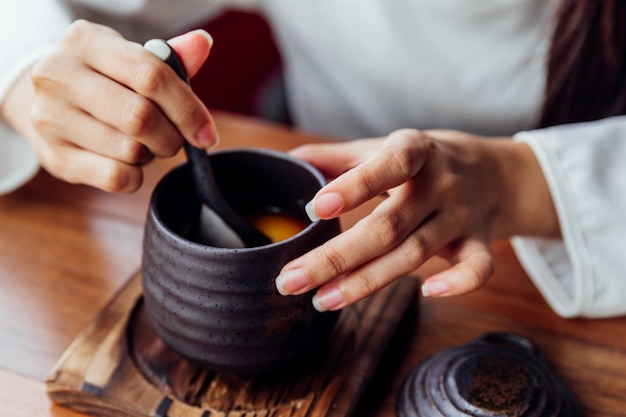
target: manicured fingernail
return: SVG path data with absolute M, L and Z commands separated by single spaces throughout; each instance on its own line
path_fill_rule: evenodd
M 332 287 L 328 289 L 320 289 L 315 295 L 312 300 L 314 308 L 320 312 L 328 311 L 333 310 L 341 306 L 344 302 L 344 298 L 342 293 L 338 287 Z
M 312 222 L 314 222 L 320 220 L 320 219 L 315 212 L 314 207 L 314 200 L 309 201 L 305 206 L 305 210 L 308 216 Z
M 341 196 L 335 192 L 328 193 L 325 193 L 317 196 L 305 206 L 307 214 L 313 222 L 322 218 L 329 219 L 334 217 L 339 214 L 340 211 L 343 207 L 343 202 Z
M 447 281 L 441 280 L 431 280 L 433 281 L 428 281 L 423 284 L 421 288 L 423 297 L 435 297 L 444 295 L 450 291 L 450 286 Z
M 298 269 L 293 270 L 289 270 L 285 272 L 280 274 L 275 280 L 275 284 L 278 290 L 281 295 L 287 295 L 296 294 L 302 290 L 305 289 L 308 284 L 308 280 L 302 271 Z
M 214 123 L 207 123 L 198 131 L 195 138 L 199 145 L 204 148 L 208 148 L 216 146 L 219 142 L 219 136 L 215 127 Z
M 207 41 L 209 44 L 211 48 L 214 42 L 212 37 L 209 33 L 202 29 L 198 29 L 194 31 L 194 32 L 199 34 L 203 36 Z

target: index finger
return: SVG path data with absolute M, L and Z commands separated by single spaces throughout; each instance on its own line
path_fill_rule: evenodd
M 208 110 L 187 84 L 177 76 L 175 72 L 159 59 L 140 45 L 126 40 L 120 36 L 103 36 L 96 40 L 99 31 L 107 31 L 106 27 L 96 27 L 95 30 L 79 30 L 84 38 L 80 41 L 84 46 L 84 57 L 86 64 L 107 77 L 114 80 L 155 103 L 178 130 L 184 138 L 195 146 L 206 147 L 214 145 L 217 141 L 217 134 L 213 120 Z M 89 47 L 99 41 L 97 49 Z
M 333 218 L 358 206 L 414 177 L 421 170 L 427 158 L 433 143 L 424 134 L 417 130 L 409 129 L 394 131 L 388 137 L 384 145 L 378 153 L 338 177 L 320 190 L 307 206 L 307 213 L 312 220 Z

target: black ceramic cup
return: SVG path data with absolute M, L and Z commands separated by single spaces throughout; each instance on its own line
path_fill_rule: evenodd
M 195 196 L 189 165 L 184 164 L 172 170 L 159 182 L 152 195 L 145 228 L 142 279 L 145 305 L 149 321 L 162 341 L 180 355 L 203 367 L 220 372 L 253 373 L 276 369 L 303 358 L 324 344 L 337 318 L 337 312 L 318 313 L 311 305 L 312 293 L 296 296 L 281 296 L 275 286 L 275 278 L 284 264 L 318 246 L 339 233 L 338 220 L 310 222 L 303 207 L 325 183 L 325 178 L 312 166 L 282 153 L 263 149 L 241 148 L 210 153 L 210 160 L 218 184 L 228 202 L 240 213 L 276 211 L 295 217 L 309 224 L 301 232 L 285 240 L 259 247 L 232 249 L 209 246 L 198 242 L 195 233 L 200 206 Z

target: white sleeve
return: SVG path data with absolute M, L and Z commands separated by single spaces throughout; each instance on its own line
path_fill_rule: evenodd
M 55 45 L 59 40 L 70 19 L 64 7 L 54 0 L 24 0 L 22 1 L 4 1 L 0 7 L 0 24 L 4 35 L 0 37 L 0 103 L 3 101 L 11 87 L 18 77 Z M 0 120 L 0 195 L 10 192 L 29 180 L 38 171 L 38 164 L 32 152 L 24 140 Z
M 21 1 L 4 1 L 0 7 L 0 25 L 4 35 L 0 37 L 0 53 L 2 57 L 0 61 L 0 101 L 1 103 L 13 83 L 26 69 L 58 43 L 64 30 L 70 22 L 70 18 L 64 7 L 55 0 L 23 0 Z
M 512 240 L 513 247 L 521 263 L 553 309 L 560 315 L 566 317 L 606 317 L 626 314 L 626 115 L 598 121 L 560 126 L 544 129 L 518 133 L 513 139 L 529 143 L 537 157 L 549 186 L 558 214 L 563 240 L 515 236 Z

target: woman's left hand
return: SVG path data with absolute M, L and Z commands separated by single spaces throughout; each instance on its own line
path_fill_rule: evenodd
M 387 138 L 358 140 L 343 143 L 305 145 L 290 152 L 315 165 L 327 176 L 335 179 L 317 193 L 308 208 L 310 216 L 325 219 L 334 218 L 384 193 L 388 196 L 368 215 L 351 228 L 317 248 L 285 265 L 275 282 L 281 294 L 301 294 L 319 287 L 313 301 L 318 311 L 337 310 L 368 296 L 402 276 L 414 271 L 430 258 L 437 255 L 450 261 L 451 267 L 429 278 L 423 283 L 422 291 L 425 296 L 440 296 L 467 293 L 484 285 L 494 271 L 494 261 L 488 245 L 494 239 L 525 231 L 550 235 L 559 234 L 553 207 L 551 220 L 533 223 L 535 208 L 523 199 L 532 198 L 524 193 L 533 192 L 536 204 L 552 207 L 551 197 L 533 153 L 526 144 L 513 142 L 509 138 L 489 139 L 455 131 L 422 131 L 405 129 L 393 132 Z M 530 187 L 518 185 L 520 175 L 525 175 Z

